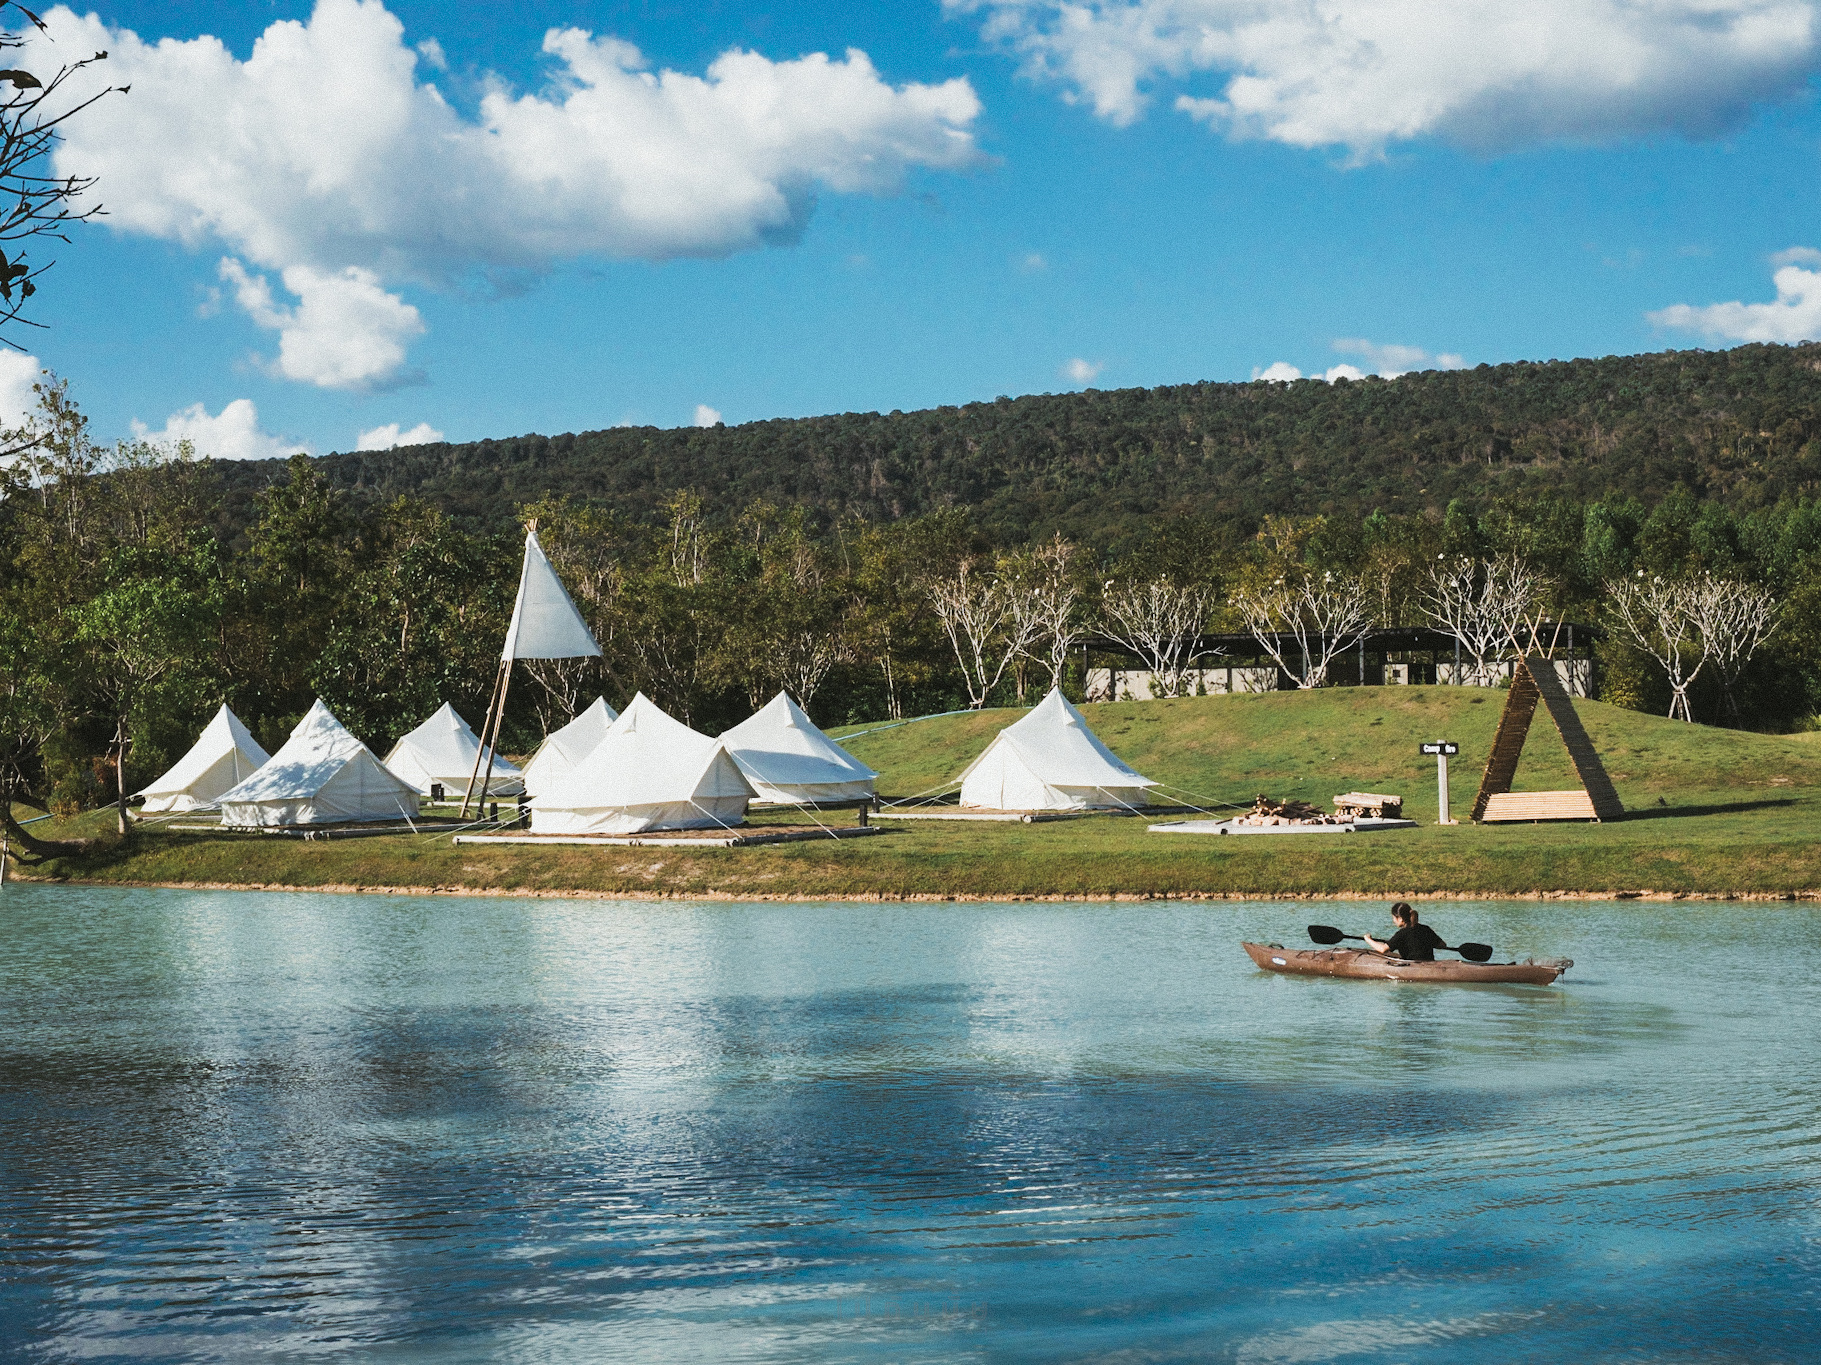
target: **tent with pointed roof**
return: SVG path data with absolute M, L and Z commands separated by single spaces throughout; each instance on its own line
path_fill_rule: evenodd
M 783 690 L 773 700 L 747 720 L 722 733 L 721 740 L 762 801 L 796 806 L 873 797 L 877 775 L 819 729 Z
M 440 785 L 446 794 L 464 792 L 473 778 L 481 747 L 478 737 L 450 704 L 445 703 L 434 715 L 398 740 L 383 762 L 388 769 L 411 785 L 421 796 L 430 796 L 433 785 Z M 516 796 L 525 790 L 520 769 L 506 760 L 495 755 L 487 792 L 493 796 Z
M 593 704 L 581 712 L 566 725 L 548 735 L 524 767 L 522 775 L 525 789 L 534 796 L 573 770 L 601 740 L 619 713 L 609 706 L 603 697 L 598 697 Z
M 961 775 L 961 806 L 1002 810 L 1061 810 L 1138 807 L 1148 804 L 1147 788 L 1156 784 L 1118 759 L 1092 732 L 1081 712 L 1054 689 L 1039 704 L 1018 721 L 1000 731 L 986 749 Z
M 270 757 L 224 703 L 189 751 L 177 763 L 138 794 L 144 798 L 141 814 L 188 812 L 213 807 L 221 795 L 256 772 Z
M 710 738 L 673 719 L 640 693 L 611 725 L 599 743 L 572 771 L 540 790 L 531 803 L 532 832 L 556 834 L 628 834 L 654 830 L 731 827 L 740 823 L 755 793 L 720 740 Z
M 602 651 L 549 561 L 533 531 L 527 531 L 520 583 L 502 654 L 502 660 L 599 657 Z
M 253 775 L 220 796 L 222 825 L 241 827 L 279 827 L 415 817 L 419 794 L 406 782 L 383 766 L 363 743 L 343 727 L 323 701 L 318 699 L 277 753 Z

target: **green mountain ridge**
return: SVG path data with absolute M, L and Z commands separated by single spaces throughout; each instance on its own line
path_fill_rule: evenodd
M 476 528 L 505 529 L 519 504 L 552 493 L 612 506 L 641 519 L 652 517 L 677 489 L 701 494 L 710 513 L 730 514 L 757 499 L 808 506 L 823 516 L 892 520 L 947 507 L 971 507 L 982 529 L 1004 543 L 1059 531 L 1091 543 L 1113 544 L 1156 517 L 1193 517 L 1242 535 L 1272 514 L 1440 513 L 1452 499 L 1482 506 L 1499 498 L 1545 490 L 1585 500 L 1618 493 L 1652 502 L 1678 486 L 1702 497 L 1746 508 L 1821 492 L 1821 344 L 1801 343 L 1423 371 L 1388 380 L 1215 383 L 1029 396 L 912 412 L 852 413 L 701 429 L 622 428 L 327 455 L 317 461 L 335 484 L 365 501 L 420 496 Z M 255 492 L 282 477 L 282 461 L 220 465 L 226 518 L 245 524 Z

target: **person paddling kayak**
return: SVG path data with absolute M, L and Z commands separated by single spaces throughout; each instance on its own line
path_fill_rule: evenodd
M 1380 953 L 1410 961 L 1435 961 L 1435 948 L 1448 948 L 1447 944 L 1434 930 L 1420 923 L 1417 913 L 1408 902 L 1398 902 L 1391 907 L 1391 915 L 1398 929 L 1386 940 L 1381 940 L 1368 933 L 1361 936 L 1369 946 Z

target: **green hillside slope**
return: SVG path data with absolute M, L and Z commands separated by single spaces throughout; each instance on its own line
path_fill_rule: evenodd
M 1188 515 L 1247 533 L 1265 514 L 1431 510 L 1537 486 L 1587 500 L 1615 490 L 1651 501 L 1675 486 L 1744 506 L 1821 488 L 1821 346 L 1752 346 L 1721 352 L 1690 351 L 1543 363 L 1518 363 L 1355 382 L 1221 383 L 1033 396 L 907 413 L 854 413 L 703 429 L 632 428 L 330 455 L 319 462 L 336 484 L 368 499 L 420 494 L 479 527 L 503 528 L 519 504 L 554 491 L 651 517 L 674 489 L 697 490 L 713 513 L 728 514 L 759 498 L 882 521 L 956 505 L 974 508 L 989 535 L 1014 542 L 1055 529 L 1093 543 L 1112 544 L 1158 515 Z M 280 476 L 276 462 L 225 463 L 218 467 L 229 524 L 250 517 L 252 494 Z

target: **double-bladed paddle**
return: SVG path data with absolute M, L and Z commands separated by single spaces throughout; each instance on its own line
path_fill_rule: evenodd
M 1347 934 L 1332 926 L 1310 925 L 1307 933 L 1313 942 L 1324 945 L 1334 945 L 1345 939 L 1364 941 L 1362 936 Z M 1487 962 L 1494 951 L 1490 945 L 1475 943 L 1463 943 L 1454 947 L 1441 945 L 1445 950 L 1458 952 L 1463 959 L 1473 962 Z

